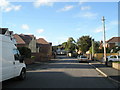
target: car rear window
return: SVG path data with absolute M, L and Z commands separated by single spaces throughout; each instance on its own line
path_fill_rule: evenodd
M 85 56 L 81 56 L 81 58 L 88 58 Z
M 120 56 L 117 57 L 120 58 Z

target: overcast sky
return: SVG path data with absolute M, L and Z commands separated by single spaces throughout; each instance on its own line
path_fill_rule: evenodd
M 9 2 L 5 0 L 1 0 L 4 2 L 0 3 L 0 7 L 2 7 L 2 15 L 0 18 L 1 19 L 2 17 L 2 25 L 0 25 L 0 27 L 4 27 L 8 28 L 16 33 L 21 34 L 21 33 L 26 34 L 33 34 L 38 38 L 42 37 L 46 39 L 48 42 L 52 42 L 54 46 L 55 45 L 59 44 L 67 40 L 69 38 L 67 37 L 72 37 L 76 40 L 80 37 L 84 35 L 88 35 L 95 39 L 97 41 L 99 41 L 103 39 L 102 36 L 102 24 L 101 20 L 102 16 L 105 16 L 106 22 L 105 20 L 106 26 L 106 40 L 107 40 L 114 36 L 118 36 L 118 3 L 116 2 L 69 2 L 45 2 L 42 0 L 41 1 L 43 2 L 37 2 L 40 0 L 38 0 L 34 2 Z

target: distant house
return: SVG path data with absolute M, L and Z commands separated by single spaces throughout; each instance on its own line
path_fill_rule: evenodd
M 19 34 L 14 34 L 15 40 L 16 38 L 17 46 L 18 47 L 29 47 L 27 48 L 31 49 L 32 54 L 33 53 L 36 53 L 36 37 L 33 35 L 26 35 L 22 34 L 18 35 Z
M 116 46 L 120 46 L 120 37 L 112 37 L 112 38 L 106 41 L 106 47 L 112 48 Z M 100 42 L 100 47 L 98 48 L 102 49 L 103 45 L 103 41 Z
M 120 37 L 113 37 L 107 41 L 108 47 L 113 48 L 111 47 L 120 46 Z
M 52 43 L 48 43 L 45 39 L 41 38 L 40 38 L 38 39 L 37 40 L 37 52 L 40 53 L 40 52 L 51 56 L 52 52 Z

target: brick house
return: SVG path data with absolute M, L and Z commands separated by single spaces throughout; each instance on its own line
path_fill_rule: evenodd
M 107 41 L 108 47 L 112 48 L 116 46 L 120 46 L 120 37 L 113 37 Z
M 52 54 L 52 44 L 47 42 L 45 39 L 41 38 L 37 39 L 37 52 L 40 53 L 42 52 L 43 53 L 50 55 Z
M 33 53 L 36 53 L 36 37 L 33 35 L 26 35 L 22 34 L 18 35 L 19 34 L 14 34 L 15 40 L 16 38 L 17 46 L 18 47 L 29 47 L 27 48 L 31 49 L 32 54 Z
M 112 38 L 106 41 L 106 47 L 112 48 L 116 46 L 120 46 L 120 37 L 112 37 Z M 103 46 L 103 41 L 100 42 L 100 48 L 99 46 L 100 50 Z

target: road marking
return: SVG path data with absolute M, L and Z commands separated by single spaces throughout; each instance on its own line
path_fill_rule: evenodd
M 120 84 L 120 82 L 114 79 L 113 79 L 103 72 L 99 69 L 95 67 L 95 66 L 90 63 L 88 64 L 91 65 L 93 67 L 100 73 L 105 77 L 106 77 L 111 80 L 115 82 Z

